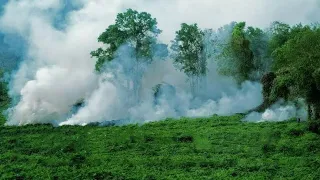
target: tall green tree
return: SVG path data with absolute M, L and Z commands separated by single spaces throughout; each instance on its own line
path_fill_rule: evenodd
M 143 68 L 141 67 L 141 63 L 149 63 L 156 57 L 164 58 L 168 55 L 167 45 L 157 43 L 157 38 L 161 31 L 157 26 L 157 20 L 151 16 L 151 14 L 144 12 L 139 12 L 129 8 L 126 12 L 120 13 L 116 16 L 115 24 L 110 25 L 103 33 L 99 36 L 98 41 L 104 44 L 107 48 L 99 48 L 96 50 L 91 52 L 92 57 L 96 57 L 98 59 L 95 67 L 96 71 L 100 72 L 105 62 L 110 61 L 114 59 L 124 52 L 118 51 L 121 46 L 126 45 L 127 48 L 125 54 L 130 52 L 133 60 L 133 66 L 125 70 L 130 72 L 130 77 L 127 81 L 127 88 L 133 91 L 134 102 L 135 101 L 139 100 L 139 96 L 141 80 L 143 76 Z M 131 82 L 133 83 L 133 87 L 131 86 Z
M 183 23 L 180 30 L 176 32 L 176 36 L 172 44 L 171 48 L 173 52 L 173 58 L 175 63 L 179 70 L 183 71 L 191 80 L 191 86 L 196 86 L 194 81 L 198 81 L 201 76 L 206 76 L 207 67 L 207 63 L 204 51 L 205 50 L 204 45 L 204 32 L 196 25 L 198 24 L 194 24 L 188 25 L 190 24 Z
M 319 85 L 320 69 L 320 50 L 319 52 L 320 44 L 320 28 L 316 27 L 297 25 L 290 30 L 291 33 L 288 40 L 280 47 L 274 50 L 272 54 L 274 60 L 273 69 L 279 74 L 275 80 L 273 91 L 276 92 L 274 96 L 277 96 L 277 89 L 284 89 L 283 87 L 287 88 L 286 94 L 288 94 L 296 98 L 299 97 L 304 98 L 309 108 L 309 117 L 315 119 L 320 119 L 320 89 Z M 278 72 L 286 72 L 281 74 Z
M 134 54 L 133 55 L 137 61 L 142 60 L 148 61 L 152 60 L 154 55 L 157 48 L 156 38 L 161 32 L 157 26 L 157 20 L 151 16 L 151 14 L 144 12 L 139 12 L 132 9 L 128 9 L 125 13 L 119 13 L 116 18 L 115 24 L 110 25 L 103 33 L 99 36 L 98 41 L 108 46 L 105 49 L 101 47 L 96 50 L 91 52 L 92 57 L 96 57 L 98 59 L 96 65 L 96 70 L 100 71 L 102 67 L 105 62 L 113 60 L 116 56 L 116 52 L 120 46 L 126 43 L 129 47 L 133 49 Z
M 290 31 L 291 27 L 287 24 L 277 21 L 276 21 L 272 23 L 270 29 L 269 27 L 269 31 L 270 39 L 268 45 L 268 52 L 270 56 L 275 50 L 283 45 L 289 40 L 290 36 Z
M 283 53 L 283 50 L 288 46 L 289 42 L 298 37 L 300 33 L 311 30 L 311 26 L 302 26 L 301 24 L 291 27 L 287 24 L 277 21 L 272 23 L 268 33 L 270 39 L 269 40 L 267 48 L 267 55 L 265 58 L 268 62 L 270 57 L 272 60 L 271 72 L 265 73 L 262 78 L 261 81 L 263 88 L 264 103 L 257 109 L 264 110 L 281 98 L 282 99 L 294 101 L 300 97 L 305 97 L 298 89 L 295 82 L 297 81 L 293 75 L 292 77 L 292 73 L 296 73 L 296 65 L 292 63 L 295 61 L 294 59 L 287 61 L 285 57 L 289 51 Z M 294 48 L 290 49 L 294 51 Z
M 204 34 L 198 27 L 197 24 L 193 24 L 189 25 L 185 23 L 183 23 L 180 30 L 176 32 L 176 36 L 174 42 L 173 40 L 171 48 L 173 52 L 174 61 L 181 71 L 185 72 L 189 76 L 198 76 L 206 74 L 206 63 L 203 52 L 204 48 L 203 40 Z
M 252 26 L 248 27 L 245 33 L 246 33 L 246 37 L 250 42 L 250 50 L 252 51 L 254 59 L 253 58 L 254 69 L 254 73 L 252 79 L 255 80 L 260 80 L 264 74 L 269 72 L 271 67 L 272 62 L 271 58 L 268 53 L 268 48 L 269 38 L 266 32 L 265 33 L 262 29 L 251 27 Z
M 255 68 L 254 63 L 254 55 L 250 47 L 250 40 L 246 37 L 246 33 L 245 29 L 246 23 L 244 22 L 240 22 L 235 25 L 233 29 L 231 37 L 228 43 L 224 46 L 221 54 L 218 60 L 219 72 L 224 75 L 231 76 L 235 78 L 239 84 L 246 80 L 250 80 L 252 74 Z

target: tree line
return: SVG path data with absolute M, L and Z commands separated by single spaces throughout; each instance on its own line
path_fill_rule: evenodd
M 176 31 L 176 35 L 170 46 L 159 42 L 158 37 L 162 31 L 158 28 L 158 24 L 156 19 L 146 12 L 139 12 L 130 8 L 126 11 L 118 14 L 116 18 L 115 23 L 111 25 L 98 37 L 98 41 L 106 45 L 90 53 L 97 59 L 96 66 L 96 71 L 101 73 L 110 61 L 121 55 L 121 52 L 117 51 L 122 45 L 126 44 L 131 50 L 132 56 L 136 62 L 150 63 L 158 58 L 172 58 L 177 69 L 185 73 L 190 78 L 190 84 L 196 92 L 197 87 L 203 83 L 202 79 L 207 76 L 208 71 L 207 66 L 208 62 L 215 61 L 219 74 L 234 78 L 239 85 L 245 81 L 260 81 L 263 86 L 263 94 L 264 100 L 263 104 L 255 109 L 257 111 L 262 111 L 280 99 L 288 101 L 294 101 L 300 98 L 304 99 L 308 107 L 309 119 L 319 119 L 320 115 L 320 26 L 316 24 L 303 25 L 299 24 L 293 26 L 280 22 L 272 22 L 269 28 L 263 29 L 249 26 L 244 22 L 233 22 L 216 30 L 208 29 L 203 30 L 199 28 L 197 24 L 190 24 L 182 23 L 180 29 Z M 138 65 L 131 71 L 139 71 Z M 138 87 L 139 82 L 133 84 Z M 139 90 L 136 86 L 135 90 Z

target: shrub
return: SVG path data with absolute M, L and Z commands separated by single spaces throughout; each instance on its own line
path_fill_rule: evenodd
M 146 143 L 155 141 L 154 140 L 154 137 L 149 136 L 145 136 L 144 139 L 145 144 Z
M 276 147 L 275 145 L 268 143 L 267 143 L 263 145 L 262 148 L 263 153 L 266 153 L 264 154 L 269 153 L 275 151 Z
M 69 144 L 61 150 L 63 151 L 61 152 L 66 153 L 71 153 L 76 152 L 76 144 L 73 142 Z
M 320 134 L 320 121 L 319 121 L 311 120 L 313 121 L 309 121 L 308 126 L 308 130 L 314 133 Z
M 145 180 L 156 180 L 156 177 L 152 175 L 147 175 L 142 179 Z
M 304 130 L 300 129 L 290 129 L 289 131 L 289 135 L 294 136 L 301 136 L 305 133 Z
M 81 154 L 75 154 L 71 159 L 70 166 L 73 166 L 78 167 L 84 163 L 85 163 L 86 159 L 87 158 L 83 155 Z
M 194 139 L 193 138 L 191 135 L 183 135 L 179 136 L 173 139 L 177 142 L 188 143 L 192 143 Z

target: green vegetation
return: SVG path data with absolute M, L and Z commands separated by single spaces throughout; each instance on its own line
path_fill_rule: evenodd
M 246 26 L 245 22 L 241 22 L 236 24 L 233 29 L 230 40 L 227 45 L 223 49 L 222 54 L 220 58 L 220 72 L 224 75 L 231 76 L 235 78 L 239 83 L 241 83 L 246 80 L 250 80 L 250 76 L 253 72 L 254 68 L 254 56 L 252 51 L 250 48 L 250 41 L 246 38 L 245 26 Z
M 147 124 L 142 126 L 132 125 L 121 127 L 68 126 L 56 127 L 49 125 L 32 125 L 21 127 L 0 127 L 0 179 L 147 179 L 228 179 L 232 178 L 245 179 L 320 179 L 320 136 L 309 131 L 306 123 L 297 123 L 293 121 L 277 123 L 246 123 L 240 121 L 242 115 L 230 117 L 222 117 L 214 116 L 210 118 L 196 119 L 169 120 Z
M 309 117 L 313 119 L 320 119 L 320 88 L 319 84 L 320 80 L 320 50 L 319 52 L 320 44 L 320 27 L 304 26 L 298 25 L 291 28 L 288 34 L 289 37 L 285 44 L 277 48 L 272 54 L 274 59 L 273 68 L 278 74 L 274 82 L 274 95 L 276 96 L 280 93 L 281 96 L 292 99 L 299 97 L 304 98 L 310 109 Z
M 98 41 L 103 43 L 107 45 L 107 49 L 100 48 L 95 51 L 91 52 L 92 56 L 97 58 L 98 60 L 96 64 L 96 70 L 100 71 L 106 61 L 110 61 L 114 59 L 116 55 L 116 52 L 122 44 L 123 46 L 126 42 L 133 51 L 133 56 L 140 60 L 142 59 L 147 60 L 151 60 L 154 54 L 154 50 L 158 46 L 162 46 L 156 44 L 156 37 L 162 32 L 157 27 L 157 22 L 155 18 L 152 18 L 150 14 L 145 12 L 140 12 L 130 9 L 129 8 L 126 12 L 118 14 L 116 20 L 115 24 L 111 25 L 99 36 Z
M 319 24 L 305 25 L 300 24 L 293 26 L 277 21 L 272 23 L 269 29 L 263 30 L 255 27 L 247 26 L 245 22 L 235 22 L 221 28 L 216 32 L 210 29 L 202 30 L 196 24 L 190 24 L 182 23 L 180 30 L 176 31 L 176 37 L 172 42 L 170 56 L 172 57 L 177 69 L 184 72 L 189 78 L 193 95 L 196 95 L 197 89 L 201 89 L 200 85 L 206 85 L 204 77 L 208 75 L 208 71 L 207 64 L 216 61 L 218 72 L 222 75 L 229 76 L 238 82 L 239 85 L 246 81 L 260 81 L 263 86 L 264 103 L 253 110 L 263 111 L 275 102 L 281 99 L 288 101 L 296 101 L 299 99 L 304 99 L 308 107 L 309 119 L 315 120 L 320 119 L 320 56 L 319 52 L 320 42 L 320 28 Z M 119 48 L 123 45 L 127 45 L 130 47 L 128 51 L 134 58 L 136 66 L 128 71 L 134 71 L 138 78 L 134 79 L 133 86 L 133 91 L 137 97 L 139 95 L 141 79 L 143 76 L 143 71 L 139 66 L 139 62 L 144 61 L 150 62 L 157 57 L 167 57 L 168 54 L 167 45 L 161 44 L 156 39 L 161 32 L 158 28 L 157 20 L 148 13 L 128 9 L 126 12 L 120 13 L 116 16 L 115 24 L 111 25 L 99 36 L 98 41 L 105 44 L 107 49 L 99 48 L 98 50 L 91 52 L 92 57 L 97 57 L 96 68 L 99 72 L 105 63 L 116 58 Z
M 176 32 L 176 37 L 171 47 L 174 53 L 173 55 L 174 61 L 178 66 L 180 70 L 187 74 L 189 76 L 198 76 L 205 75 L 207 70 L 206 67 L 206 60 L 204 54 L 204 46 L 203 42 L 204 34 L 198 27 L 197 24 L 190 25 L 183 23 L 180 30 Z
M 3 80 L 5 71 L 1 70 L 0 71 L 0 125 L 4 124 L 6 120 L 5 116 L 1 113 L 9 107 L 10 103 L 10 98 L 8 94 L 8 86 L 7 82 L 4 79 Z
M 207 71 L 207 61 L 205 51 L 204 36 L 204 32 L 195 24 L 190 25 L 183 23 L 180 30 L 176 32 L 176 36 L 174 41 L 172 41 L 172 47 L 171 45 L 172 55 L 175 64 L 178 69 L 186 74 L 189 78 L 190 84 L 193 94 L 197 93 L 197 88 L 200 88 L 200 85 L 202 85 L 201 79 L 206 75 Z
M 190 25 L 183 23 L 171 47 L 171 54 L 178 69 L 182 71 L 190 78 L 192 87 L 200 85 L 201 77 L 207 76 L 207 64 L 211 61 L 216 61 L 220 74 L 234 78 L 239 85 L 245 81 L 261 81 L 263 88 L 264 103 L 253 110 L 261 112 L 280 99 L 293 101 L 302 98 L 308 105 L 309 121 L 300 123 L 293 121 L 273 123 L 250 123 L 242 122 L 243 116 L 239 115 L 228 117 L 213 116 L 208 118 L 172 120 L 174 119 L 142 125 L 130 125 L 121 127 L 73 126 L 54 127 L 50 125 L 31 125 L 20 127 L 4 127 L 5 117 L 0 114 L 0 179 L 150 179 L 228 179 L 232 178 L 247 179 L 320 179 L 320 29 L 317 25 L 301 25 L 291 26 L 275 21 L 267 31 L 252 27 L 246 27 L 246 22 L 239 22 L 219 29 L 216 35 L 213 30 L 202 30 L 195 24 Z M 118 14 L 115 24 L 111 25 L 97 39 L 106 46 L 90 53 L 96 59 L 96 71 L 101 72 L 105 64 L 117 58 L 120 53 L 128 53 L 134 62 L 134 68 L 127 70 L 132 72 L 134 96 L 138 98 L 140 85 L 144 72 L 139 63 L 144 62 L 150 63 L 156 57 L 161 59 L 168 56 L 167 45 L 158 43 L 157 38 L 161 31 L 157 26 L 157 21 L 148 13 L 129 9 L 125 12 Z M 7 109 L 10 100 L 7 93 L 7 84 L 2 80 L 0 84 L 0 110 Z M 175 86 L 163 83 L 154 87 L 154 97 L 160 96 L 163 88 L 170 90 L 175 95 Z M 121 46 L 127 46 L 126 52 L 118 52 Z M 74 105 L 80 107 L 84 101 L 79 101 Z M 230 37 L 213 37 L 217 35 L 223 36 L 230 35 Z M 129 78 L 127 88 L 132 86 Z

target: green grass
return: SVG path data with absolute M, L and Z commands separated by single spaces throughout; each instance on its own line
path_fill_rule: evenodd
M 320 179 L 320 136 L 308 131 L 306 123 L 297 123 L 293 121 L 277 123 L 247 123 L 241 122 L 241 116 L 223 117 L 214 116 L 210 118 L 193 119 L 169 120 L 147 124 L 142 126 L 132 125 L 121 127 L 95 127 L 89 126 L 85 127 L 75 126 L 53 127 L 49 125 L 38 125 L 19 127 L 0 127 L 0 179 L 150 179 L 229 179 L 233 178 L 248 179 Z

